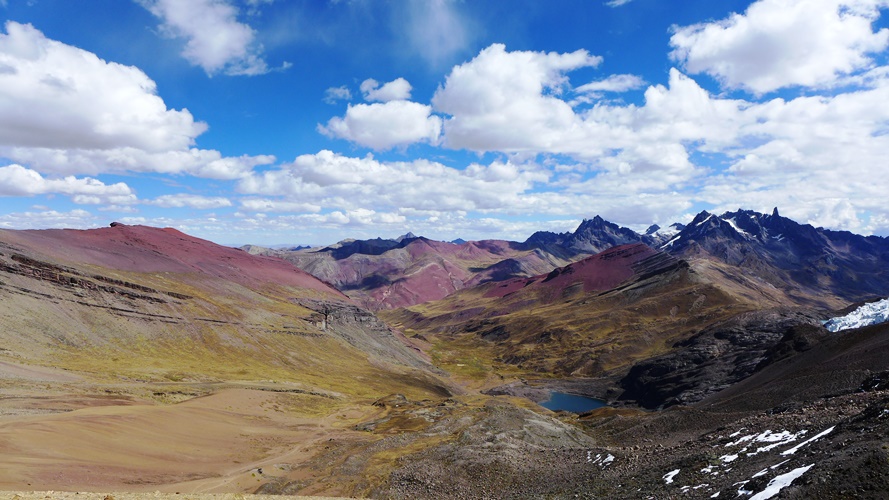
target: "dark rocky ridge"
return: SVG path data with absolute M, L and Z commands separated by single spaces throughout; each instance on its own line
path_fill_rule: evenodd
M 812 344 L 824 338 L 828 332 L 821 327 L 818 319 L 808 314 L 794 311 L 758 311 L 739 315 L 724 323 L 711 327 L 676 345 L 671 353 L 639 363 L 619 382 L 624 391 L 618 399 L 634 401 L 646 408 L 660 408 L 673 405 L 694 403 L 747 377 L 756 371 L 790 354 L 811 348 Z
M 821 306 L 826 304 L 818 299 L 818 295 L 833 295 L 847 302 L 854 302 L 885 294 L 889 287 L 889 239 L 873 236 L 862 236 L 843 231 L 834 231 L 799 223 L 779 215 L 776 209 L 770 216 L 743 209 L 718 216 L 703 211 L 681 232 L 663 247 L 667 252 L 687 259 L 702 258 L 716 259 L 756 276 L 796 297 L 802 304 Z

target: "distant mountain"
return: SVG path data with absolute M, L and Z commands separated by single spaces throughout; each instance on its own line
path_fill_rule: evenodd
M 539 231 L 533 234 L 523 243 L 525 247 L 538 249 L 563 258 L 575 260 L 580 256 L 586 256 L 598 253 L 611 247 L 644 241 L 642 236 L 632 230 L 607 221 L 597 215 L 592 219 L 584 219 L 574 232 L 556 233 L 545 231 Z
M 292 252 L 267 250 L 266 254 L 281 257 L 322 280 L 331 283 L 365 307 L 376 310 L 400 307 L 442 298 L 460 289 L 487 281 L 538 274 L 571 262 L 533 249 L 527 249 L 516 243 L 497 240 L 476 241 L 456 244 L 415 237 L 400 240 L 351 240 L 329 247 Z
M 251 251 L 282 257 L 319 278 L 333 284 L 366 307 L 375 310 L 395 308 L 440 299 L 455 291 L 482 283 L 538 275 L 615 246 L 643 241 L 643 237 L 631 230 L 606 221 L 599 216 L 582 222 L 574 232 L 564 233 L 538 232 L 522 243 L 497 240 L 438 242 L 408 233 L 396 239 L 345 240 L 327 247 L 294 251 L 262 250 L 246 247 Z M 664 238 L 648 237 L 647 242 L 659 242 Z
M 396 239 L 346 240 L 328 247 L 291 251 L 269 250 L 262 252 L 284 258 L 317 277 L 333 284 L 367 307 L 375 310 L 406 306 L 442 298 L 453 292 L 476 284 L 544 273 L 616 246 L 641 242 L 689 261 L 702 261 L 697 267 L 721 268 L 722 280 L 739 282 L 737 293 L 748 294 L 751 300 L 762 294 L 771 295 L 770 300 L 834 308 L 883 294 L 889 289 L 889 245 L 885 238 L 861 236 L 802 225 L 775 212 L 768 215 L 741 210 L 719 216 L 703 211 L 689 224 L 674 223 L 665 228 L 653 224 L 643 234 L 607 221 L 599 216 L 584 220 L 575 231 L 562 233 L 538 231 L 523 242 L 507 242 L 495 240 L 449 243 L 437 242 L 408 233 Z
M 738 269 L 739 273 L 755 277 L 788 294 L 801 304 L 807 303 L 829 307 L 841 307 L 835 298 L 847 303 L 885 295 L 889 289 L 889 239 L 873 236 L 863 236 L 844 231 L 834 231 L 799 223 L 779 215 L 777 208 L 770 215 L 744 210 L 725 213 L 719 216 L 704 211 L 697 215 L 690 224 L 660 247 L 671 254 L 687 259 L 703 259 L 723 263 Z

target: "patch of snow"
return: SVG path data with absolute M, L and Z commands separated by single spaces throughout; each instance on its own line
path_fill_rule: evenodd
M 737 436 L 741 434 L 742 431 L 746 430 L 746 428 L 743 428 L 730 435 L 728 437 L 732 438 Z
M 774 433 L 769 429 L 756 437 L 755 441 L 772 443 L 779 442 L 784 442 L 791 439 L 795 439 L 806 432 L 806 430 L 800 431 L 799 433 L 795 434 L 785 431 Z
M 754 478 L 762 476 L 767 474 L 769 469 L 767 467 L 766 469 L 762 469 L 762 470 L 756 473 L 752 476 L 750 477 Z
M 754 492 L 751 490 L 745 490 L 744 487 L 749 481 L 743 481 L 735 483 L 731 486 L 739 486 L 739 487 L 737 491 L 737 496 L 748 495 L 750 495 Z
M 784 488 L 792 483 L 796 479 L 809 470 L 814 464 L 813 464 L 795 469 L 785 474 L 777 476 L 771 480 L 763 491 L 751 497 L 751 500 L 765 500 L 771 498 L 779 493 Z
M 701 469 L 702 473 L 714 475 L 718 475 L 719 472 L 714 470 L 715 466 L 711 465 Z
M 726 455 L 719 457 L 723 462 L 724 463 L 729 463 L 739 458 L 739 455 L 735 454 L 728 454 L 730 455 Z
M 670 247 L 681 237 L 677 235 L 659 247 L 659 249 L 663 249 L 669 247 Z
M 679 229 L 673 225 L 665 228 L 659 228 L 651 234 L 656 235 L 667 238 L 672 237 L 679 233 L 681 229 Z
M 824 323 L 825 328 L 832 332 L 837 332 L 843 330 L 862 327 L 889 321 L 889 298 L 863 305 L 847 315 L 839 317 L 832 318 Z
M 588 450 L 587 455 L 587 463 L 597 464 L 604 468 L 611 464 L 616 458 L 610 453 L 603 457 L 603 454 L 596 454 L 595 459 L 592 458 L 592 452 Z
M 760 453 L 766 452 L 783 445 L 788 444 L 797 440 L 803 435 L 807 433 L 807 430 L 802 430 L 794 434 L 787 431 L 782 431 L 778 433 L 771 433 L 771 431 L 767 431 L 757 437 L 756 441 L 761 442 L 769 442 L 771 444 L 757 448 L 756 451 L 746 454 L 749 456 L 754 456 Z
M 824 431 L 803 442 L 792 448 L 781 452 L 781 456 L 785 456 L 793 454 L 801 448 L 817 440 L 833 431 L 835 427 L 830 427 Z
M 719 497 L 720 493 L 718 490 L 717 492 L 710 496 L 710 498 L 715 498 Z
M 771 238 L 775 240 L 777 241 L 781 241 L 785 238 L 783 234 L 778 234 L 780 235 L 774 236 Z
M 736 446 L 742 443 L 752 440 L 756 435 L 750 434 L 752 435 L 747 435 L 740 438 L 736 441 L 725 444 L 725 447 L 734 446 Z M 729 437 L 734 437 L 734 435 L 733 435 Z
M 775 469 L 788 462 L 791 459 L 789 459 L 781 462 L 770 467 L 770 469 L 774 470 Z
M 751 234 L 745 231 L 738 226 L 733 218 L 729 218 L 727 219 L 722 219 L 726 222 L 737 232 L 741 235 L 749 239 L 753 237 Z
M 672 484 L 674 481 L 675 476 L 680 472 L 680 469 L 676 469 L 674 470 L 669 472 L 664 475 L 663 478 L 666 484 Z

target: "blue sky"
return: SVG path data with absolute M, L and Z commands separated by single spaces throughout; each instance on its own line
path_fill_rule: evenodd
M 889 48 L 888 0 L 630 1 L 490 1 L 80 0 L 0 0 L 0 228 L 100 227 L 113 221 L 171 227 L 224 244 L 325 244 L 349 237 L 394 237 L 409 231 L 438 239 L 525 238 L 536 230 L 567 231 L 594 214 L 635 229 L 687 220 L 700 210 L 779 209 L 782 214 L 815 225 L 867 234 L 889 235 Z

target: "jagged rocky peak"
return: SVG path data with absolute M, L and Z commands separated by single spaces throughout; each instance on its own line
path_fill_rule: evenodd
M 688 227 L 692 227 L 699 226 L 713 217 L 713 214 L 703 209 L 699 214 L 697 214 Z
M 619 245 L 644 241 L 642 236 L 629 228 L 619 226 L 597 215 L 591 219 L 584 219 L 574 232 L 558 233 L 547 231 L 538 231 L 531 235 L 523 244 L 527 248 L 539 248 L 561 256 L 568 257 L 585 254 L 594 254 Z
M 407 232 L 407 233 L 396 238 L 395 241 L 400 243 L 401 242 L 405 240 L 407 240 L 416 239 L 418 237 L 413 233 L 411 232 Z
M 647 235 L 651 235 L 657 233 L 661 228 L 660 226 L 656 224 L 652 224 L 652 225 L 648 227 L 644 234 Z

